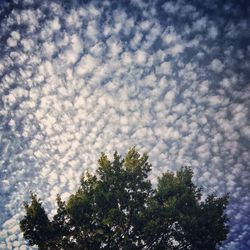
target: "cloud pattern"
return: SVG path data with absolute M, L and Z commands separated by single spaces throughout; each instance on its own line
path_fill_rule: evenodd
M 250 134 L 249 113 L 250 87 L 249 83 L 250 49 L 249 21 L 250 7 L 243 1 L 184 1 L 145 1 L 141 0 L 121 1 L 56 1 L 15 0 L 1 2 L 0 15 L 0 54 L 0 107 L 0 162 L 1 166 L 0 183 L 1 200 L 0 205 L 0 249 L 36 249 L 27 246 L 19 229 L 18 222 L 24 213 L 22 202 L 28 199 L 28 190 L 34 190 L 44 200 L 46 208 L 53 213 L 56 194 L 60 192 L 65 200 L 77 188 L 80 172 L 87 169 L 94 171 L 99 153 L 103 151 L 111 154 L 115 149 L 123 154 L 130 146 L 137 145 L 140 150 L 148 152 L 153 166 L 151 181 L 156 184 L 156 177 L 168 169 L 175 170 L 184 165 L 191 165 L 194 170 L 194 182 L 203 186 L 205 192 L 213 191 L 219 194 L 230 193 L 230 204 L 227 211 L 231 228 L 229 237 L 220 249 L 250 249 L 250 187 L 249 150 Z

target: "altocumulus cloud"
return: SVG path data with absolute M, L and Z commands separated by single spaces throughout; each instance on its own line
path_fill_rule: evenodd
M 34 190 L 45 202 L 46 208 L 53 213 L 56 194 L 61 192 L 64 200 L 77 188 L 80 173 L 87 169 L 94 171 L 99 152 L 104 151 L 110 154 L 116 149 L 123 154 L 129 146 L 137 145 L 140 150 L 148 152 L 153 166 L 151 181 L 155 182 L 157 176 L 168 169 L 175 170 L 186 164 L 193 166 L 195 183 L 204 186 L 205 192 L 212 191 L 222 194 L 230 191 L 230 204 L 227 211 L 230 219 L 231 230 L 228 239 L 220 249 L 250 249 L 250 197 L 249 142 L 250 138 L 249 111 L 250 90 L 249 81 L 250 51 L 249 40 L 249 6 L 243 1 L 165 1 L 98 1 L 64 1 L 7 0 L 0 3 L 0 54 L 0 106 L 0 152 L 1 173 L 0 177 L 1 209 L 0 226 L 0 249 L 31 249 L 25 244 L 17 224 L 23 215 L 22 201 L 27 199 L 28 190 Z

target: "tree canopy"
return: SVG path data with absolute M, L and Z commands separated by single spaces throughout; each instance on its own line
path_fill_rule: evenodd
M 228 201 L 228 195 L 221 197 L 211 194 L 202 200 L 202 189 L 197 187 L 192 181 L 193 173 L 191 167 L 183 167 L 175 173 L 170 171 L 165 172 L 158 179 L 157 187 L 153 187 L 149 179 L 151 168 L 147 154 L 141 154 L 133 147 L 127 153 L 123 159 L 116 151 L 111 161 L 103 152 L 98 161 L 99 165 L 95 174 L 86 173 L 81 176 L 79 189 L 69 197 L 67 202 L 62 201 L 61 197 L 57 195 L 57 212 L 53 219 L 49 219 L 40 199 L 35 194 L 31 193 L 31 203 L 25 203 L 26 214 L 20 223 L 20 227 L 29 245 L 36 245 L 41 249 L 122 249 L 132 250 L 137 249 L 160 249 L 179 250 L 184 249 L 201 250 L 210 250 L 215 249 L 225 240 L 228 233 L 227 218 L 225 211 Z

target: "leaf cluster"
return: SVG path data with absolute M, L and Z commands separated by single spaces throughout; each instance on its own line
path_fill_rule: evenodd
M 123 160 L 117 152 L 114 153 L 112 162 L 103 152 L 98 160 L 99 166 L 95 176 L 87 172 L 81 176 L 80 186 L 76 193 L 71 195 L 67 202 L 63 202 L 58 194 L 57 201 L 57 213 L 50 221 L 40 201 L 35 194 L 31 194 L 31 204 L 25 203 L 26 216 L 20 221 L 20 226 L 25 238 L 30 245 L 36 245 L 41 249 L 115 249 L 170 249 L 177 250 L 186 249 L 199 250 L 197 249 L 213 250 L 225 240 L 228 232 L 227 218 L 224 212 L 228 203 L 228 196 L 218 197 L 214 194 L 208 196 L 205 201 L 201 201 L 201 189 L 196 187 L 192 181 L 193 171 L 188 167 L 183 167 L 175 174 L 169 171 L 158 178 L 158 185 L 154 189 L 148 178 L 151 170 L 151 165 L 148 161 L 147 154 L 140 155 L 135 148 L 130 148 Z

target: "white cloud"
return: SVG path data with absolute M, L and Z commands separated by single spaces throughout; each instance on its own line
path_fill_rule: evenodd
M 33 48 L 34 44 L 34 42 L 30 39 L 22 39 L 21 41 L 21 45 L 22 44 L 25 51 L 28 51 L 33 50 L 34 46 Z
M 93 40 L 94 42 L 97 41 L 97 36 L 98 38 L 99 33 L 96 21 L 92 20 L 94 21 L 90 21 L 87 27 L 86 34 L 89 38 Z
M 163 32 L 163 36 L 162 38 L 165 44 L 167 45 L 176 43 L 179 38 L 174 30 L 174 28 L 172 27 L 168 27 L 164 33 Z
M 185 113 L 187 110 L 187 106 L 183 103 L 179 103 L 179 104 L 173 107 L 173 111 L 180 115 Z
M 216 26 L 211 26 L 213 27 L 210 27 L 208 34 L 208 35 L 211 39 L 215 39 L 216 38 L 218 34 L 218 30 Z
M 124 66 L 130 66 L 133 61 L 133 57 L 131 53 L 127 52 L 124 52 L 122 55 L 122 61 L 124 64 Z
M 162 29 L 160 25 L 156 24 L 149 30 L 149 32 L 146 36 L 145 40 L 143 44 L 143 48 L 145 49 L 149 49 L 156 41 L 160 36 L 162 33 Z
M 177 44 L 173 46 L 168 49 L 168 53 L 173 56 L 179 55 L 178 54 L 183 52 L 185 48 L 184 45 L 180 44 Z
M 175 92 L 176 91 L 170 90 L 172 91 L 168 91 L 165 95 L 164 98 L 163 102 L 164 100 L 164 102 L 167 106 L 168 107 L 172 106 L 173 102 L 173 99 L 174 101 L 176 95 Z
M 164 62 L 156 68 L 156 73 L 158 74 L 167 75 L 171 75 L 172 71 L 172 68 L 170 62 Z
M 166 12 L 172 14 L 176 14 L 178 11 L 180 7 L 179 5 L 173 2 L 167 2 L 162 5 L 164 6 L 162 6 L 165 11 Z
M 106 46 L 102 43 L 98 43 L 94 45 L 90 50 L 90 51 L 93 55 L 97 57 L 102 57 L 100 56 L 104 53 L 105 49 Z
M 43 45 L 44 51 L 45 49 L 45 54 L 49 57 L 51 57 L 55 52 L 56 48 L 54 43 L 49 42 L 45 42 Z
M 106 43 L 108 47 L 109 51 L 109 55 L 113 58 L 114 58 L 118 57 L 120 53 L 121 53 L 123 49 L 121 44 L 115 41 L 112 41 L 110 38 Z
M 133 38 L 130 42 L 130 45 L 132 49 L 138 49 L 136 48 L 140 47 L 142 38 L 142 33 L 138 32 L 136 32 Z
M 210 96 L 209 100 L 209 104 L 212 106 L 216 107 L 217 105 L 217 107 L 221 105 L 222 101 L 222 98 L 219 96 Z
M 79 28 L 80 28 L 81 24 L 82 24 L 81 21 L 78 11 L 74 9 L 73 8 L 67 16 L 66 14 L 65 22 L 66 20 L 66 25 L 70 28 L 74 27 Z
M 96 58 L 90 55 L 84 55 L 79 62 L 77 66 L 76 71 L 77 75 L 82 76 L 88 73 L 92 73 L 95 67 L 96 68 L 98 66 L 99 62 Z
M 19 41 L 21 36 L 20 37 L 20 33 L 16 31 L 12 31 L 14 32 L 11 32 L 11 37 L 17 41 Z
M 242 135 L 245 139 L 246 138 L 250 139 L 250 126 L 245 126 L 247 127 L 242 127 L 241 130 Z
M 210 67 L 215 73 L 220 73 L 222 72 L 224 68 L 224 64 L 218 59 L 217 58 L 215 59 L 211 62 Z
M 14 39 L 16 38 L 12 36 L 7 39 L 7 43 L 9 47 L 15 47 L 17 44 L 18 40 L 16 39 Z
M 60 23 L 58 18 L 56 18 L 50 22 L 50 28 L 54 31 L 58 31 L 61 27 Z
M 145 65 L 145 64 L 147 60 L 147 53 L 145 51 L 141 50 L 137 50 L 134 57 L 136 63 L 140 65 Z
M 142 21 L 140 24 L 140 28 L 141 26 L 142 31 L 146 31 L 150 29 L 149 28 L 154 24 L 150 21 L 148 20 L 144 20 L 146 21 Z
M 206 29 L 207 25 L 207 18 L 205 17 L 203 17 L 197 20 L 193 23 L 193 29 L 196 30 L 200 31 Z

